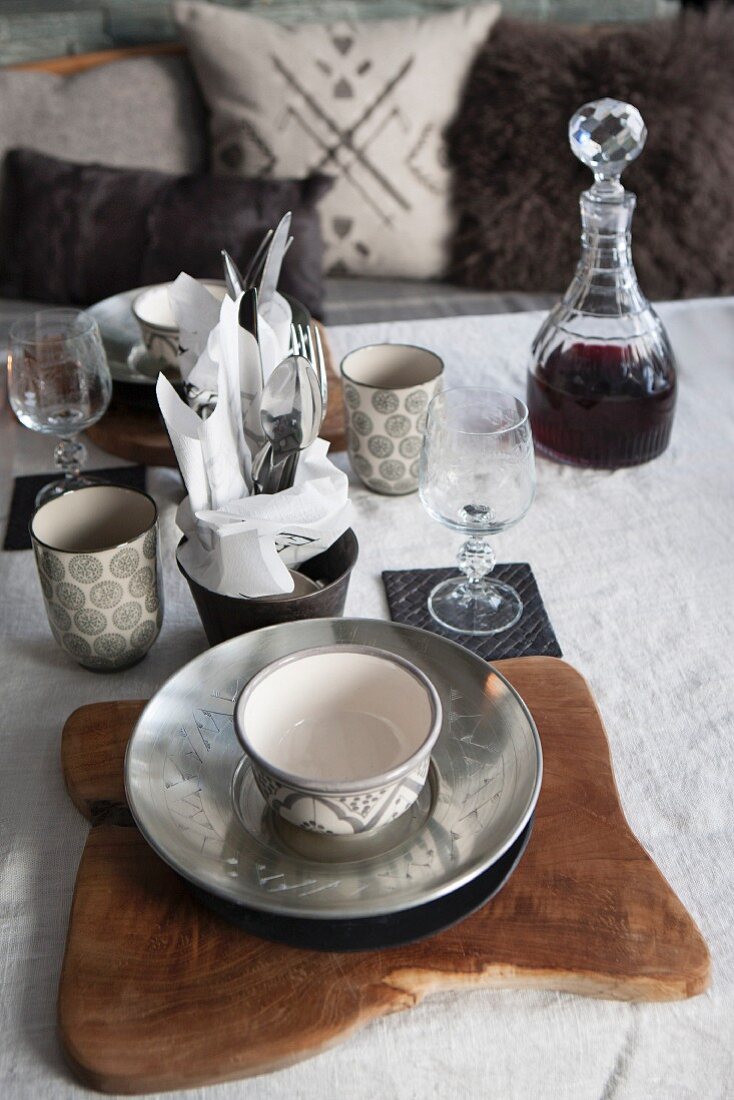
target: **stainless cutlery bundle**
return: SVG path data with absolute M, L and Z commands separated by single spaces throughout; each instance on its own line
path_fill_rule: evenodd
M 316 327 L 299 322 L 290 324 L 290 354 L 278 363 L 266 379 L 260 361 L 260 423 L 265 441 L 254 456 L 252 468 L 253 487 L 256 493 L 275 493 L 289 488 L 293 485 L 300 454 L 317 439 L 327 409 L 328 395 L 327 377 L 321 337 Z M 228 252 L 222 251 L 225 281 L 230 298 L 239 303 L 238 320 L 240 327 L 253 337 L 259 349 L 259 310 L 273 302 L 283 261 L 293 239 L 289 234 L 292 214 L 286 213 L 274 231 L 269 229 L 254 254 L 244 276 Z M 208 414 L 197 395 L 187 392 L 190 404 L 204 415 Z

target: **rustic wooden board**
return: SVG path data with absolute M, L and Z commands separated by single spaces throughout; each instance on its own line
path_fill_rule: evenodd
M 225 923 L 194 900 L 185 884 L 155 855 L 134 827 L 109 823 L 125 821 L 123 766 L 124 747 L 143 703 L 132 701 L 85 706 L 70 716 L 62 735 L 62 764 L 71 798 L 96 825 L 91 831 L 78 872 L 59 993 L 59 1026 L 64 1051 L 84 1082 L 103 1091 L 129 1093 L 190 1087 L 265 1072 L 316 1054 L 380 1015 L 411 1007 L 431 992 L 475 986 L 546 988 L 606 998 L 659 1001 L 689 997 L 704 991 L 709 981 L 709 955 L 700 931 L 627 826 L 619 803 L 605 730 L 587 684 L 573 668 L 558 659 L 538 657 L 495 662 L 526 700 L 538 725 L 544 749 L 544 779 L 530 846 L 512 879 L 496 899 L 459 925 L 422 943 L 375 953 L 344 954 L 303 951 L 264 942 Z
M 137 409 L 128 404 L 117 402 L 114 398 L 105 416 L 96 424 L 87 430 L 88 438 L 102 450 L 133 462 L 149 465 L 176 467 L 177 463 L 164 426 L 156 410 Z M 345 428 L 340 375 L 334 369 L 331 351 L 324 328 L 320 325 L 329 378 L 329 396 L 327 414 L 319 435 L 330 442 L 334 451 L 346 450 Z

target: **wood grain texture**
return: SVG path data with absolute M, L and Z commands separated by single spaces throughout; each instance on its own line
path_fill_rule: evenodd
M 375 953 L 337 954 L 303 951 L 264 942 L 230 926 L 196 902 L 183 882 L 154 854 L 135 828 L 105 823 L 92 828 L 78 872 L 59 993 L 59 1026 L 64 1051 L 84 1082 L 102 1091 L 127 1093 L 190 1087 L 265 1072 L 313 1055 L 342 1040 L 377 1016 L 411 1007 L 432 992 L 476 986 L 545 988 L 614 999 L 663 1001 L 693 996 L 707 988 L 710 956 L 699 930 L 627 825 L 620 807 L 603 723 L 584 679 L 562 660 L 538 657 L 495 662 L 531 707 L 544 749 L 544 777 L 531 844 L 515 875 L 496 899 L 459 925 L 422 943 Z M 142 702 L 87 705 L 70 716 L 62 736 L 62 762 L 71 797 L 90 819 L 100 819 L 100 806 L 119 813 L 124 749 Z
M 184 45 L 180 43 L 154 43 L 90 52 L 30 61 L 25 61 L 5 66 L 8 70 L 31 71 L 39 71 L 59 75 L 69 76 L 108 64 L 112 62 L 121 61 L 143 56 L 180 55 L 186 52 Z
M 177 468 L 176 459 L 163 423 L 157 411 L 145 408 L 135 409 L 129 405 L 117 402 L 114 398 L 102 419 L 85 431 L 88 439 L 105 452 L 138 464 Z
M 106 452 L 136 463 L 173 467 L 177 465 L 174 453 L 162 421 L 156 409 L 137 409 L 126 403 L 116 402 L 114 398 L 105 416 L 97 423 L 87 430 L 87 436 L 95 445 Z M 327 413 L 319 435 L 331 444 L 333 451 L 346 450 L 344 414 L 340 376 L 334 370 L 332 353 L 324 326 L 317 322 L 321 331 L 324 353 L 329 373 L 329 395 Z

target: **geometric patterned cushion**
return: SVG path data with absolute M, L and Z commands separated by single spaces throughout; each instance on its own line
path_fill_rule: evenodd
M 455 114 L 466 73 L 500 12 L 495 2 L 431 15 L 365 22 L 279 24 L 244 12 L 194 0 L 178 0 L 173 8 L 211 113 L 212 167 L 215 173 L 297 179 L 322 172 L 335 178 L 335 185 L 321 204 L 326 273 L 422 278 L 439 277 L 445 270 L 450 222 L 447 197 L 449 177 L 444 154 L 443 130 Z

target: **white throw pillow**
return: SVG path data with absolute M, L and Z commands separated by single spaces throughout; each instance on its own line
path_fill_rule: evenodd
M 336 179 L 321 205 L 327 273 L 422 278 L 438 277 L 444 273 L 451 222 L 448 201 L 449 174 L 445 160 L 443 131 L 454 115 L 469 67 L 501 11 L 494 2 L 439 14 L 369 22 L 283 25 L 243 12 L 193 0 L 179 0 L 173 7 L 211 112 L 212 163 L 215 173 L 288 178 L 324 173 Z

